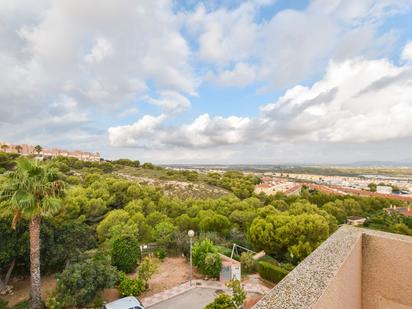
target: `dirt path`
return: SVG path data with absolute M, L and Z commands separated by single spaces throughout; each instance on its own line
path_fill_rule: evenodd
M 7 301 L 9 306 L 11 307 L 29 298 L 30 288 L 30 278 L 18 279 L 12 278 L 9 285 L 13 286 L 13 295 L 4 295 L 0 296 L 0 299 Z M 47 299 L 50 294 L 56 286 L 56 280 L 54 275 L 49 275 L 41 277 L 42 287 L 42 293 L 43 299 Z

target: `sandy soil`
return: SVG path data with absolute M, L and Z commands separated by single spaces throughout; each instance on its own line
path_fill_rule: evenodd
M 165 259 L 161 262 L 157 271 L 149 281 L 149 290 L 140 296 L 144 297 L 152 295 L 180 284 L 188 281 L 189 279 L 190 266 L 189 265 L 184 257 L 171 257 Z M 194 266 L 193 271 L 193 279 L 199 279 L 203 278 L 201 274 L 198 273 Z
M 189 281 L 189 273 L 190 269 L 189 265 L 184 257 L 168 257 L 161 262 L 157 271 L 149 281 L 149 289 L 145 292 L 139 296 L 141 298 L 155 294 L 173 287 L 185 282 Z M 106 289 L 103 294 L 103 299 L 108 302 L 118 299 L 120 296 L 116 288 L 112 288 L 110 289 Z M 203 278 L 202 275 L 197 272 L 195 268 L 193 268 L 193 279 L 199 279 Z M 130 274 L 129 277 L 135 277 L 136 274 Z
M 248 295 L 245 301 L 244 305 L 244 309 L 249 309 L 253 307 L 263 296 L 262 295 L 254 294 L 252 295 Z
M 0 298 L 8 302 L 10 307 L 16 304 L 29 298 L 30 286 L 30 279 L 26 278 L 22 279 L 12 278 L 8 285 L 13 286 L 13 295 L 0 296 Z M 42 277 L 42 291 L 43 299 L 47 299 L 55 287 L 56 285 L 56 280 L 54 275 L 48 275 Z

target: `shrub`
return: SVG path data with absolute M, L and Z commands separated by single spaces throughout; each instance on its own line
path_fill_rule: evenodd
M 283 279 L 288 273 L 288 271 L 279 265 L 276 265 L 262 261 L 261 260 L 258 264 L 258 271 L 260 276 L 265 279 L 274 283 L 277 283 Z
M 220 272 L 221 266 L 221 260 L 216 248 L 210 240 L 205 239 L 200 242 L 195 243 L 193 247 L 193 261 L 194 265 L 198 267 L 203 274 L 212 277 L 218 277 Z
M 156 250 L 155 253 L 156 257 L 161 260 L 165 259 L 167 255 L 166 251 L 164 249 L 160 248 Z
M 136 239 L 131 237 L 125 237 L 116 240 L 113 242 L 112 253 L 112 265 L 116 266 L 118 270 L 128 273 L 133 272 L 137 265 L 141 255 L 139 245 Z
M 241 264 L 242 272 L 250 273 L 255 271 L 256 267 L 256 262 L 253 258 L 253 254 L 250 252 L 243 252 L 241 255 L 240 260 Z
M 46 308 L 51 309 L 61 309 L 65 307 L 63 305 L 57 297 L 53 296 L 53 295 L 47 299 L 46 304 Z
M 60 303 L 65 307 L 84 307 L 91 303 L 100 293 L 103 289 L 112 287 L 117 280 L 117 270 L 110 265 L 110 260 L 103 256 L 98 256 L 79 263 L 69 265 L 58 277 L 56 291 L 55 290 L 56 302 Z
M 13 309 L 29 309 L 29 301 L 27 300 L 23 300 L 25 301 L 22 301 L 18 303 L 12 307 L 10 308 Z
M 2 299 L 0 299 L 0 309 L 7 309 L 8 307 L 8 302 Z M 1 170 L 1 167 L 0 169 Z M 0 172 L 1 174 L 1 171 Z
M 157 263 L 151 258 L 147 256 L 146 256 L 141 263 L 138 270 L 138 277 L 145 282 L 147 282 L 152 276 L 156 271 L 158 267 Z
M 240 281 L 238 280 L 232 280 L 226 284 L 228 287 L 232 289 L 232 300 L 238 308 L 241 304 L 242 306 L 246 298 L 247 294 L 243 288 Z
M 214 247 L 213 242 L 207 239 L 197 242 L 193 245 L 192 252 L 193 258 L 193 262 L 195 266 L 200 267 L 204 262 L 207 253 L 216 253 L 217 251 L 216 247 Z
M 212 303 L 208 304 L 204 309 L 236 309 L 236 307 L 232 299 L 229 295 L 223 293 L 217 296 Z
M 133 279 L 129 278 L 123 273 L 121 273 L 120 276 L 120 282 L 118 287 L 119 293 L 123 296 L 138 296 L 143 292 L 145 291 L 146 282 L 140 278 Z
M 213 278 L 218 278 L 221 270 L 221 258 L 219 254 L 217 253 L 207 253 L 205 257 L 204 264 L 201 268 L 200 268 L 203 274 Z

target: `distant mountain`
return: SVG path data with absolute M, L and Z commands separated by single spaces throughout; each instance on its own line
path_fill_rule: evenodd
M 366 167 L 412 167 L 412 159 L 406 159 L 408 160 L 394 161 L 357 161 L 349 164 L 345 164 L 345 166 Z

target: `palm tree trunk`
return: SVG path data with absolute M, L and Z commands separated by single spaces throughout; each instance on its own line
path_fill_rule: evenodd
M 38 309 L 42 308 L 41 295 L 41 287 L 40 264 L 40 226 L 41 220 L 38 215 L 30 220 L 29 224 L 30 240 L 30 270 L 31 276 L 30 309 Z

